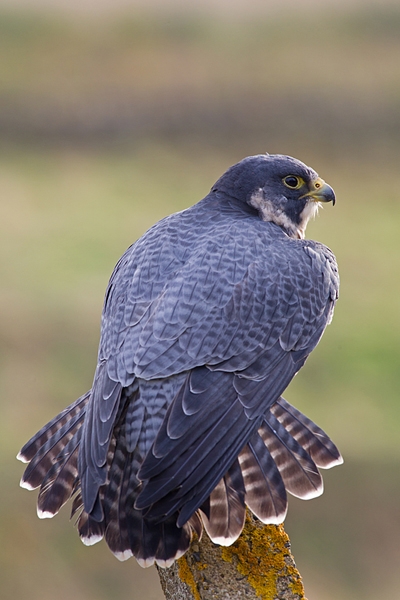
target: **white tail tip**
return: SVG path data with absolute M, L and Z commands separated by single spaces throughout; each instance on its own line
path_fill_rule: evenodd
M 20 487 L 21 487 L 28 490 L 29 491 L 31 491 L 35 489 L 35 487 L 30 484 L 30 483 L 26 481 L 22 478 L 20 481 Z
M 139 558 L 137 558 L 137 560 L 138 564 L 143 568 L 147 568 L 153 565 L 155 561 L 155 558 L 153 557 L 145 559 Z
M 81 539 L 82 543 L 86 546 L 91 546 L 101 541 L 101 540 L 103 536 L 99 535 L 93 535 L 89 537 L 81 537 Z
M 54 517 L 56 513 L 52 513 L 49 511 L 43 511 L 38 508 L 37 509 L 37 514 L 40 519 L 54 518 L 52 517 Z
M 122 552 L 114 552 L 114 554 L 119 561 L 125 561 L 132 557 L 133 555 L 132 551 L 129 549 L 126 550 Z
M 26 464 L 30 462 L 24 455 L 19 452 L 16 457 L 17 459 L 18 460 Z

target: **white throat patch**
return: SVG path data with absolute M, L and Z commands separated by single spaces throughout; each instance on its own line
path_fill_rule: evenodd
M 258 210 L 263 221 L 268 221 L 273 222 L 279 226 L 283 227 L 287 231 L 289 236 L 300 239 L 304 239 L 306 227 L 310 218 L 315 217 L 321 204 L 312 200 L 308 201 L 303 210 L 300 216 L 300 223 L 296 224 L 289 218 L 283 210 L 264 197 L 263 191 L 261 188 L 252 194 L 249 204 Z

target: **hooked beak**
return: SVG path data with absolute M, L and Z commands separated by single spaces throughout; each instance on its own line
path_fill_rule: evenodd
M 309 198 L 316 202 L 321 202 L 326 203 L 331 202 L 334 206 L 336 200 L 334 191 L 331 186 L 325 183 L 325 181 L 321 178 L 317 178 L 311 185 L 311 190 L 307 193 L 300 197 L 303 198 Z

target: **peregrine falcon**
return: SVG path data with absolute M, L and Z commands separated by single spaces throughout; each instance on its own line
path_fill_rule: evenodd
M 322 203 L 335 202 L 334 191 L 311 168 L 290 156 L 262 154 L 245 158 L 224 172 L 206 197 L 193 206 L 159 221 L 128 249 L 116 265 L 107 289 L 103 308 L 98 359 L 92 388 L 42 428 L 22 449 L 18 457 L 28 464 L 20 484 L 29 490 L 39 487 L 38 514 L 40 518 L 53 517 L 70 497 L 81 541 L 90 546 L 104 537 L 112 552 L 122 561 L 133 555 L 144 568 L 154 563 L 166 568 L 187 551 L 194 531 L 200 536 L 204 528 L 215 544 L 230 545 L 239 537 L 244 525 L 246 506 L 264 523 L 282 523 L 287 512 L 287 492 L 304 499 L 321 495 L 324 485 L 318 468 L 329 468 L 342 462 L 341 455 L 327 434 L 281 396 L 317 344 L 330 321 L 338 295 L 338 273 L 334 254 L 323 244 L 305 239 L 306 224 Z

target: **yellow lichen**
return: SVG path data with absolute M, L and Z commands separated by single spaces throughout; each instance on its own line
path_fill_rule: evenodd
M 273 525 L 259 527 L 255 527 L 250 518 L 247 518 L 246 524 L 241 536 L 232 546 L 223 548 L 221 554 L 223 559 L 228 562 L 235 561 L 238 572 L 245 576 L 252 587 L 262 600 L 273 600 L 278 597 L 278 588 L 279 580 L 283 578 L 289 578 L 292 591 L 298 595 L 300 600 L 305 600 L 303 585 L 299 573 L 295 567 L 289 551 L 290 543 L 282 525 L 277 526 Z
M 179 578 L 189 587 L 195 600 L 201 600 L 201 598 L 193 575 L 185 556 L 183 556 L 177 561 Z

